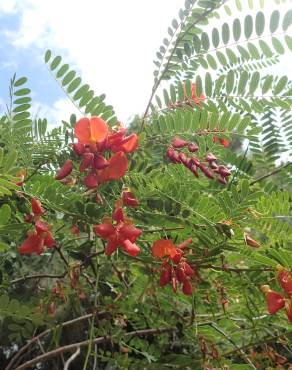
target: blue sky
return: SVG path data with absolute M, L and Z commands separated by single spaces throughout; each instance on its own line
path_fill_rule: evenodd
M 55 125 L 62 119 L 68 119 L 71 113 L 77 111 L 50 75 L 43 60 L 45 49 L 52 49 L 54 53 L 62 55 L 64 60 L 77 70 L 85 83 L 89 83 L 97 94 L 106 93 L 108 103 L 114 105 L 118 118 L 124 122 L 134 113 L 142 113 L 149 97 L 153 81 L 153 61 L 156 52 L 167 32 L 167 28 L 172 20 L 177 14 L 180 7 L 184 4 L 184 0 L 122 0 L 84 0 L 80 1 L 62 0 L 0 0 L 0 111 L 4 110 L 3 101 L 7 99 L 9 78 L 16 72 L 18 76 L 28 77 L 34 103 L 33 108 L 34 114 L 38 111 L 40 116 L 47 116 L 51 124 Z M 272 71 L 278 74 L 288 74 L 292 75 L 290 65 L 291 54 L 286 53 L 282 64 Z M 273 0 L 266 0 L 267 12 L 278 7 Z M 233 20 L 225 15 L 226 21 Z M 282 10 L 287 11 L 287 4 Z M 242 0 L 244 5 L 248 0 Z M 222 25 L 222 19 L 217 25 Z

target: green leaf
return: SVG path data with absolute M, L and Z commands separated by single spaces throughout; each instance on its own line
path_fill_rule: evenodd
M 251 16 L 252 15 L 248 15 L 245 17 L 244 24 L 244 33 L 246 38 L 249 39 L 253 32 L 253 20 Z
M 15 88 L 16 87 L 20 86 L 26 83 L 27 82 L 27 78 L 25 77 L 23 77 L 19 79 L 14 83 Z
M 48 63 L 49 59 L 50 61 L 51 55 L 52 55 L 51 50 L 47 50 L 45 54 L 45 63 Z
M 260 74 L 257 70 L 256 72 L 254 72 L 251 78 L 250 85 L 249 93 L 250 95 L 254 94 L 254 93 L 258 87 L 260 79 Z
M 264 94 L 271 88 L 273 81 L 273 76 L 271 75 L 269 76 L 267 76 L 264 81 L 262 88 L 262 93 Z
M 277 29 L 279 25 L 280 16 L 280 12 L 278 10 L 274 10 L 272 14 L 271 13 L 270 24 L 270 29 L 271 33 L 274 33 Z
M 259 36 L 263 34 L 265 26 L 265 18 L 264 13 L 260 11 L 260 12 L 257 13 L 256 18 L 255 24 L 256 34 Z
M 27 95 L 30 94 L 31 90 L 27 88 L 24 88 L 16 91 L 14 91 L 14 95 L 17 96 Z
M 67 89 L 67 91 L 69 94 L 76 90 L 79 86 L 81 83 L 81 79 L 82 78 L 78 77 L 74 79 L 70 84 Z
M 248 79 L 248 72 L 246 71 L 242 71 L 244 72 L 241 72 L 239 81 L 238 86 L 238 94 L 240 95 L 244 94 L 246 86 Z
M 71 71 L 67 73 L 62 82 L 62 86 L 66 86 L 68 84 L 72 81 L 76 74 L 76 72 L 75 71 Z
M 282 44 L 277 38 L 273 37 L 272 38 L 272 42 L 273 46 L 275 49 L 280 55 L 284 54 L 285 50 Z
M 285 40 L 288 47 L 291 52 L 292 50 L 292 37 L 288 36 L 290 35 L 285 35 Z
M 281 77 L 274 88 L 273 94 L 278 95 L 286 86 L 288 82 L 288 77 L 286 76 L 282 76 L 284 77 Z
M 219 44 L 220 40 L 219 33 L 217 28 L 213 28 L 212 33 L 212 42 L 214 47 L 217 48 Z
M 233 36 L 235 41 L 238 41 L 240 39 L 241 33 L 241 24 L 239 19 L 237 18 L 236 18 L 233 23 Z
M 262 51 L 266 57 L 271 58 L 273 56 L 273 52 L 272 51 L 266 42 L 262 40 L 259 40 L 259 44 Z
M 56 74 L 56 77 L 59 78 L 63 76 L 69 69 L 69 65 L 68 64 L 64 64 L 58 71 Z
M 284 31 L 286 31 L 292 23 L 292 9 L 290 9 L 285 15 L 283 19 L 282 27 Z
M 4 225 L 7 224 L 11 216 L 11 209 L 9 205 L 7 204 L 3 204 L 0 209 L 0 225 Z
M 233 92 L 234 84 L 234 73 L 231 69 L 227 74 L 226 81 L 226 90 L 227 94 L 231 94 L 232 90 Z
M 5 162 L 3 168 L 4 173 L 6 173 L 10 171 L 13 167 L 17 159 L 18 154 L 16 150 L 11 150 L 13 151 L 9 152 L 7 156 L 5 156 Z
M 56 56 L 53 60 L 50 66 L 51 70 L 53 70 L 57 68 L 60 63 L 62 59 L 61 56 Z
M 224 23 L 222 27 L 222 38 L 223 42 L 225 45 L 229 42 L 230 36 L 230 32 L 229 25 L 226 23 Z

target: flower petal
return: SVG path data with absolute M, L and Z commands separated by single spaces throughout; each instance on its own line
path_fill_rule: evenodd
M 125 154 L 121 151 L 115 154 L 109 159 L 109 163 L 108 167 L 102 170 L 98 171 L 98 179 L 100 183 L 102 183 L 111 180 L 118 180 L 125 175 L 126 172 L 128 168 L 128 160 Z
M 154 242 L 152 248 L 152 252 L 153 256 L 158 258 L 162 258 L 166 256 L 170 256 L 172 259 L 176 254 L 176 248 L 172 241 L 167 239 L 161 239 Z
M 32 234 L 25 240 L 19 248 L 19 253 L 22 254 L 27 254 L 31 255 L 33 253 L 41 254 L 44 250 L 43 246 L 44 244 L 44 239 L 39 236 L 36 234 Z
M 107 136 L 108 132 L 108 126 L 103 119 L 99 117 L 94 116 L 89 119 L 85 117 L 80 119 L 76 124 L 74 129 L 74 133 L 80 143 L 86 144 L 103 142 Z

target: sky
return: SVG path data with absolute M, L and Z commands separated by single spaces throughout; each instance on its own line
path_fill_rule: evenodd
M 44 52 L 50 48 L 54 54 L 58 54 L 76 70 L 84 82 L 89 84 L 98 95 L 105 93 L 107 103 L 113 105 L 120 120 L 125 122 L 129 117 L 144 110 L 151 91 L 153 80 L 153 58 L 165 35 L 170 22 L 184 2 L 183 0 L 149 0 L 145 1 L 129 0 L 95 0 L 72 1 L 68 0 L 0 0 L 0 110 L 3 111 L 3 100 L 7 100 L 9 78 L 16 72 L 20 76 L 28 76 L 34 102 L 34 109 L 41 116 L 47 116 L 52 120 L 68 119 L 74 108 L 56 82 L 50 75 L 44 62 Z
M 9 78 L 16 72 L 19 77 L 24 76 L 28 77 L 34 103 L 33 111 L 42 117 L 47 117 L 51 125 L 59 124 L 62 119 L 68 120 L 71 113 L 75 112 L 75 108 L 49 73 L 44 62 L 44 54 L 47 49 L 51 49 L 55 55 L 60 54 L 67 63 L 78 72 L 84 83 L 89 83 L 98 95 L 105 93 L 107 104 L 113 105 L 120 121 L 127 122 L 134 114 L 143 112 L 150 94 L 153 81 L 153 60 L 158 49 L 167 33 L 167 29 L 172 19 L 177 15 L 179 8 L 183 6 L 185 0 L 110 0 L 0 0 L 0 112 L 6 109 L 2 102 L 7 101 Z M 275 7 L 274 0 L 266 0 L 269 6 Z M 289 57 L 283 67 L 288 70 Z

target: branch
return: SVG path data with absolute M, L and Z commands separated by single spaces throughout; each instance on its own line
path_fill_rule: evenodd
M 86 340 L 84 341 L 67 345 L 56 349 L 39 356 L 38 356 L 31 360 L 17 367 L 15 370 L 23 370 L 31 367 L 36 364 L 42 363 L 52 358 L 62 354 L 66 352 L 70 352 L 75 350 L 78 348 L 87 346 L 91 340 Z M 137 336 L 145 336 L 177 331 L 177 328 L 169 327 L 171 328 L 166 328 L 148 329 L 140 330 L 129 332 L 125 334 L 125 338 L 131 338 Z M 113 336 L 104 336 L 102 337 L 98 337 L 92 340 L 92 344 L 101 344 L 113 340 Z M 8 370 L 9 368 L 4 369 Z
M 69 369 L 69 365 L 73 362 L 75 358 L 79 356 L 80 352 L 80 347 L 78 347 L 75 353 L 71 356 L 69 358 L 66 362 L 64 366 L 64 369 L 62 370 L 67 370 Z
M 66 271 L 62 272 L 64 273 L 58 274 L 43 274 L 27 275 L 23 277 L 18 278 L 11 281 L 10 282 L 11 284 L 15 284 L 20 283 L 31 279 L 35 279 L 52 278 L 62 278 L 66 276 L 68 272 Z
M 238 273 L 243 272 L 260 272 L 269 271 L 273 271 L 276 269 L 267 267 L 268 268 L 238 268 L 226 266 L 221 266 L 207 265 L 205 266 L 199 266 L 199 268 L 210 268 L 216 270 L 224 271 L 229 272 L 234 272 Z
M 284 165 L 258 178 L 253 181 L 252 181 L 250 185 L 254 185 L 254 184 L 263 180 L 273 175 L 278 173 L 284 169 L 285 168 L 289 167 L 292 163 L 292 162 L 289 162 Z
M 45 336 L 51 332 L 51 331 L 71 325 L 72 325 L 78 322 L 83 321 L 90 318 L 94 315 L 103 316 L 101 315 L 108 314 L 108 312 L 104 311 L 99 311 L 101 312 L 97 312 L 89 314 L 70 320 L 46 330 L 30 340 L 30 341 L 19 350 L 11 360 L 5 369 L 6 370 L 12 370 L 12 366 L 16 361 L 31 345 Z

